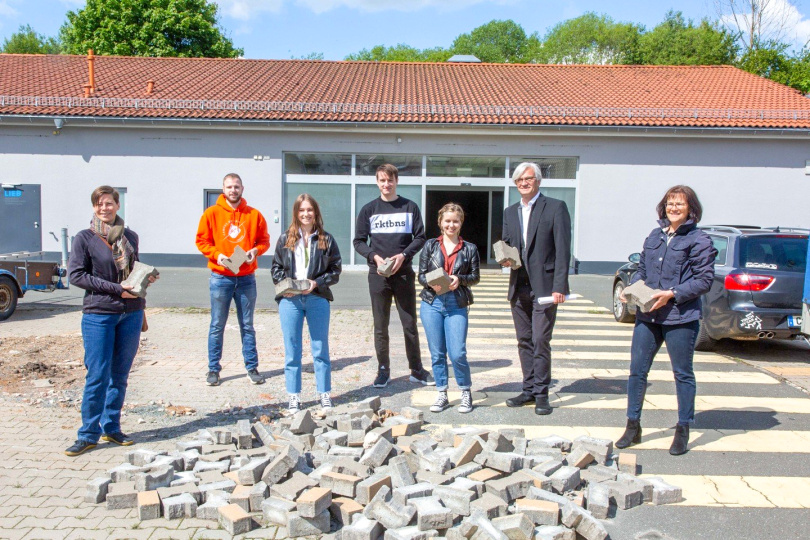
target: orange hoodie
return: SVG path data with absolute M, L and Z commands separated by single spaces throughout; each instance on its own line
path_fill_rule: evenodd
M 206 209 L 200 220 L 196 236 L 196 244 L 200 252 L 209 259 L 208 266 L 214 272 L 228 276 L 234 275 L 230 270 L 216 263 L 220 253 L 228 257 L 232 255 L 237 245 L 241 246 L 246 252 L 257 247 L 257 255 L 253 262 L 243 264 L 236 275 L 241 276 L 252 274 L 257 268 L 257 258 L 269 249 L 270 240 L 265 219 L 259 211 L 247 205 L 243 197 L 238 207 L 233 209 L 222 194 L 217 200 L 216 204 Z

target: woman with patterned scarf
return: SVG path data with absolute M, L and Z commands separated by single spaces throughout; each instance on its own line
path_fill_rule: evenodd
M 144 300 L 127 291 L 132 287 L 121 285 L 138 259 L 138 235 L 124 226 L 124 221 L 116 214 L 120 208 L 118 191 L 109 186 L 100 186 L 90 194 L 94 212 L 90 228 L 80 231 L 73 240 L 69 266 L 70 283 L 85 290 L 81 327 L 85 352 L 84 361 L 87 370 L 81 411 L 82 422 L 77 441 L 64 451 L 67 456 L 77 456 L 95 447 L 100 439 L 123 446 L 132 445 L 133 441 L 121 431 L 120 416 L 125 397 L 129 372 L 138 349 L 144 317 Z

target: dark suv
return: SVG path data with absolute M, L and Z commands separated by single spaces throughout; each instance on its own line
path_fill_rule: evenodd
M 800 335 L 802 300 L 808 245 L 808 229 L 744 226 L 716 226 L 701 226 L 710 236 L 718 254 L 715 264 L 715 275 L 711 290 L 702 297 L 702 313 L 700 331 L 695 345 L 696 350 L 711 350 L 719 339 L 728 338 L 743 340 L 772 339 L 790 339 Z M 621 302 L 620 295 L 636 271 L 640 254 L 634 253 L 629 258 L 630 262 L 618 269 L 613 282 L 613 311 L 618 322 L 632 322 L 635 318 L 635 306 Z

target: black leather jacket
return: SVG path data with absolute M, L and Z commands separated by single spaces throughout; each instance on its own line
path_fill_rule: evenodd
M 464 241 L 460 251 L 458 252 L 451 275 L 457 275 L 460 283 L 458 288 L 453 292 L 459 307 L 466 307 L 473 304 L 473 295 L 470 288 L 480 282 L 480 262 L 479 255 L 476 245 L 469 242 Z M 418 277 L 419 283 L 425 286 L 419 296 L 425 301 L 432 304 L 437 294 L 427 283 L 426 274 L 433 270 L 443 267 L 445 261 L 438 238 L 428 239 L 423 248 L 420 257 Z
M 334 299 L 330 287 L 338 282 L 342 267 L 341 257 L 338 246 L 333 237 L 327 231 L 326 235 L 327 245 L 326 250 L 320 250 L 316 237 L 310 244 L 310 260 L 307 272 L 307 279 L 313 280 L 317 283 L 317 287 L 311 293 L 331 301 Z M 275 285 L 287 277 L 295 278 L 295 260 L 294 251 L 285 247 L 287 236 L 284 232 L 277 241 L 272 267 L 272 277 Z M 282 297 L 277 295 L 275 299 L 278 303 Z

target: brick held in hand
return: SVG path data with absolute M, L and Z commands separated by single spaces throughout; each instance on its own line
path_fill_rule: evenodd
M 518 249 L 507 244 L 501 240 L 492 245 L 494 252 L 496 261 L 500 264 L 509 261 L 512 269 L 517 269 L 522 266 L 520 258 L 520 254 Z
M 449 289 L 451 282 L 450 278 L 443 268 L 438 268 L 426 274 L 426 279 L 429 285 L 434 286 L 440 286 L 442 291 L 446 292 L 450 290 Z
M 241 246 L 236 246 L 233 254 L 224 261 L 223 260 L 223 265 L 235 275 L 239 273 L 240 268 L 247 260 L 247 254 Z
M 309 280 L 295 280 L 291 278 L 286 278 L 275 285 L 275 295 L 280 296 L 286 294 L 300 294 L 310 288 L 311 284 Z
M 660 291 L 649 287 L 642 281 L 640 280 L 625 288 L 623 293 L 628 303 L 632 303 L 636 305 L 638 309 L 645 313 L 649 312 L 654 304 L 656 303 L 656 299 L 652 298 L 652 295 Z
M 141 298 L 146 298 L 146 290 L 149 284 L 149 277 L 159 277 L 159 272 L 155 267 L 136 261 L 128 277 L 120 285 L 133 287 L 128 292 Z

